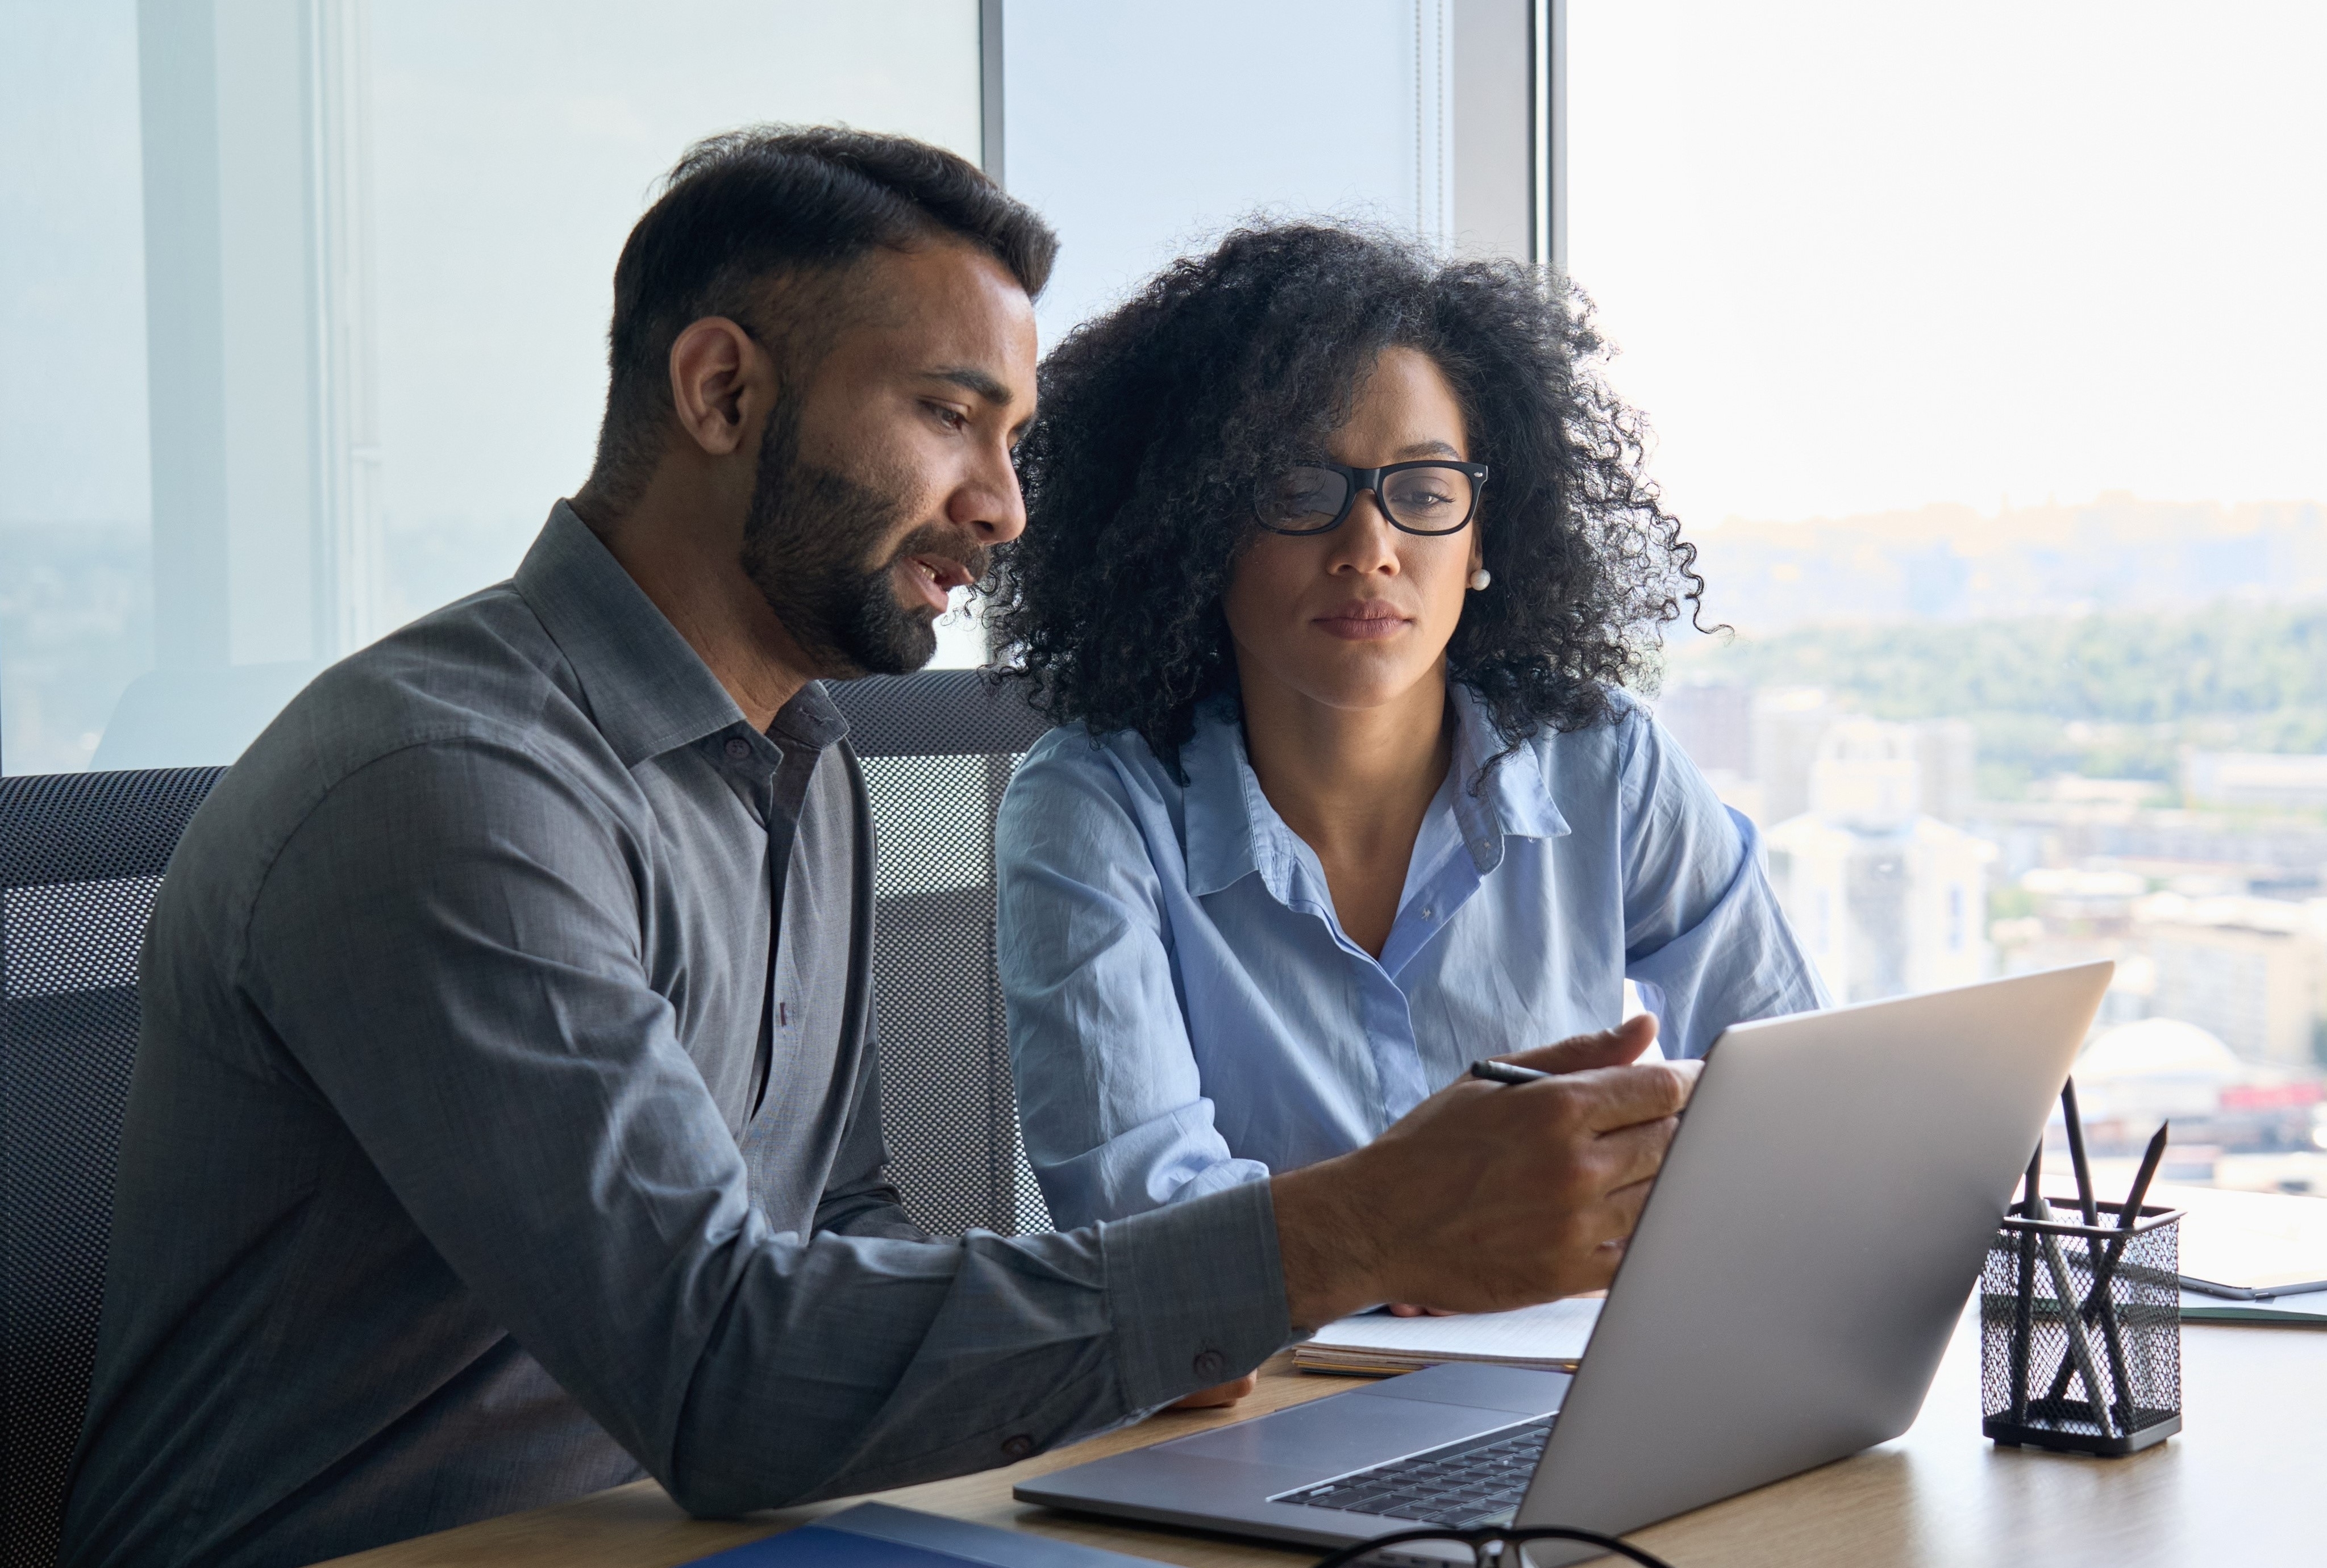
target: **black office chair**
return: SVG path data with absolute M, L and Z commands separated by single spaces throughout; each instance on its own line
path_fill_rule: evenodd
M 53 1568 L 67 1468 L 85 1404 L 96 1340 L 116 1156 L 139 1022 L 135 970 L 160 875 L 187 821 L 223 770 L 209 768 L 0 779 L 0 1568 Z
M 914 1220 L 932 1231 L 954 1235 L 974 1227 L 1011 1234 L 1049 1229 L 1050 1213 L 1023 1159 L 995 955 L 994 821 L 1003 791 L 1020 756 L 1046 726 L 1012 691 L 996 691 L 974 671 L 934 671 L 834 686 L 867 779 L 877 845 L 875 967 L 883 1118 L 894 1176 Z
M 67 1468 L 87 1395 L 96 1339 L 116 1156 L 138 1025 L 136 963 L 158 881 L 185 824 L 224 770 L 207 768 L 0 779 L 0 1568 L 53 1568 Z M 864 680 L 835 689 L 866 772 L 880 851 L 875 958 L 886 1125 L 893 1169 L 909 1209 L 930 1230 L 954 1234 L 975 1226 L 1012 1233 L 1048 1228 L 1048 1212 L 1023 1160 L 995 962 L 993 820 L 1011 769 L 1043 725 L 1026 707 L 966 670 Z

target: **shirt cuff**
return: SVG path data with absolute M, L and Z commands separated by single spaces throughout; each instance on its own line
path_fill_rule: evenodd
M 1295 1338 L 1288 1318 L 1270 1184 L 1257 1181 L 1098 1227 L 1125 1404 L 1132 1409 L 1152 1408 L 1249 1371 Z

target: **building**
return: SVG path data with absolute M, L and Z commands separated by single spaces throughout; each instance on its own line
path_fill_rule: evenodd
M 1708 777 L 1726 773 L 1747 779 L 1752 775 L 1754 689 L 1740 683 L 1706 681 L 1675 685 L 1659 693 L 1654 706 L 1655 715 Z
M 2154 966 L 2139 944 L 2133 911 L 2151 890 L 2145 877 L 2122 870 L 2100 871 L 2038 867 L 2017 878 L 2012 901 L 2026 912 L 2003 914 L 1988 929 L 2001 974 L 2013 975 L 2107 959 L 2117 965 L 2096 1024 L 2104 1028 L 2149 1018 L 2154 982 Z
M 2135 871 L 2182 891 L 2255 892 L 2280 898 L 2306 896 L 2319 888 L 2321 868 L 2327 865 L 2327 825 L 2314 817 L 2266 812 L 2166 808 L 2151 804 L 2162 789 L 2153 781 L 2087 779 L 2070 775 L 2045 781 L 2035 798 L 2018 801 L 1983 801 L 1968 827 L 2005 846 L 2007 866 L 2014 876 L 2036 867 L 2078 866 Z
M 2242 1057 L 2208 1030 L 2179 1019 L 2152 1018 L 2106 1029 L 2087 1045 L 2072 1069 L 2087 1137 L 2095 1154 L 2125 1158 L 2138 1153 L 2160 1122 L 2172 1122 L 2173 1144 L 2196 1163 L 2210 1165 L 2217 1152 L 2290 1152 L 2306 1149 L 2322 1091 L 2317 1080 Z
M 1658 706 L 1659 716 L 1724 794 L 1732 774 L 1752 788 L 1764 822 L 1782 822 L 1810 808 L 1811 775 L 1829 731 L 1854 717 L 1819 687 L 1753 687 L 1709 682 L 1677 686 L 1664 695 Z M 1961 826 L 1975 814 L 1977 749 L 1976 729 L 1964 719 L 1943 719 L 1892 726 L 1911 735 L 1921 811 L 1944 822 Z
M 2183 796 L 2193 805 L 2303 810 L 2327 809 L 2327 755 L 2301 755 L 2193 751 L 2183 752 L 2180 768 Z
M 1960 719 L 1938 719 L 1913 723 L 1920 779 L 1921 811 L 1957 827 L 1965 826 L 1975 813 L 1977 798 L 1977 733 L 1970 722 Z
M 1914 727 L 1848 718 L 1828 725 L 1808 772 L 1809 809 L 1770 828 L 1765 835 L 1773 885 L 1800 939 L 1837 1001 L 1864 1001 L 1977 981 L 1990 968 L 1985 929 L 1986 877 L 1995 847 L 1920 809 L 1924 770 Z
M 1754 694 L 1752 717 L 1751 778 L 1759 785 L 1766 823 L 1781 823 L 1810 809 L 1810 775 L 1827 731 L 1844 715 L 1824 690 L 1813 687 L 1780 687 L 1761 689 Z
M 2327 997 L 2327 900 L 2303 903 L 2241 896 L 2193 899 L 2164 892 L 2143 900 L 2135 908 L 2136 932 L 2153 967 L 2152 1015 L 2180 1020 L 2203 1027 L 2246 1059 L 2306 1069 L 2320 1060 L 2326 1036 Z

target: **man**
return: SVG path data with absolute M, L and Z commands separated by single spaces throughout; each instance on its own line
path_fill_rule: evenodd
M 1687 1079 L 1629 1062 L 1647 1031 L 1569 1042 L 1526 1059 L 1579 1073 L 1522 1089 L 1460 1085 L 1346 1158 L 1119 1224 L 1063 1235 L 930 1240 L 907 1222 L 883 1174 L 869 994 L 870 852 L 862 788 L 820 679 L 916 667 L 933 651 L 932 620 L 1024 522 L 1009 450 L 1033 408 L 1035 295 L 1054 250 L 1042 223 L 957 157 L 898 139 L 813 130 L 735 135 L 694 149 L 629 239 L 617 269 L 607 416 L 590 481 L 550 518 L 515 578 L 417 622 L 326 673 L 253 745 L 194 820 L 159 895 L 141 982 L 145 1021 L 125 1134 L 102 1341 L 66 1529 L 66 1563 L 294 1564 L 652 1474 L 693 1511 L 726 1513 L 1006 1463 L 1240 1374 L 1308 1327 L 1385 1299 L 1463 1310 L 1515 1305 L 1604 1283 L 1668 1138 Z

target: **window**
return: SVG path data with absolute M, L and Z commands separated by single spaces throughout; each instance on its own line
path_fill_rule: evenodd
M 2079 1072 L 2111 1151 L 2127 1156 L 2171 1113 L 2180 1169 L 2230 1185 L 2327 1192 L 2316 1043 L 2327 1029 L 2327 305 L 2312 275 L 2327 244 L 2327 147 L 2315 117 L 2327 17 L 2299 3 L 1872 5 L 1804 1 L 1576 0 L 1569 6 L 1572 266 L 1621 350 L 1612 375 L 1656 426 L 1655 470 L 1703 553 L 1707 614 L 1736 637 L 1677 639 L 1659 708 L 1734 807 L 1758 821 L 1780 891 L 1838 997 L 1859 998 L 2106 956 L 2117 979 Z
M 604 386 L 603 341 L 613 259 L 659 174 L 698 135 L 767 119 L 836 120 L 921 135 L 977 158 L 982 138 L 978 10 L 973 0 L 629 4 L 622 1 L 241 0 L 161 5 L 90 0 L 0 10 L 0 764 L 14 773 L 229 761 L 316 668 L 416 614 L 509 574 L 547 510 L 587 472 Z
M 1528 0 L 1208 0 L 1096 6 L 1075 0 L 853 0 L 853 4 L 613 0 L 95 0 L 0 9 L 0 766 L 12 773 L 228 761 L 322 664 L 512 569 L 548 508 L 586 473 L 603 391 L 603 335 L 613 259 L 659 174 L 698 135 L 756 121 L 836 121 L 921 135 L 986 162 L 1059 227 L 1065 250 L 1040 322 L 1049 341 L 1175 254 L 1255 210 L 1339 212 L 1515 255 L 1536 246 L 1535 11 Z M 964 615 L 941 627 L 940 663 L 977 663 L 983 636 Z

